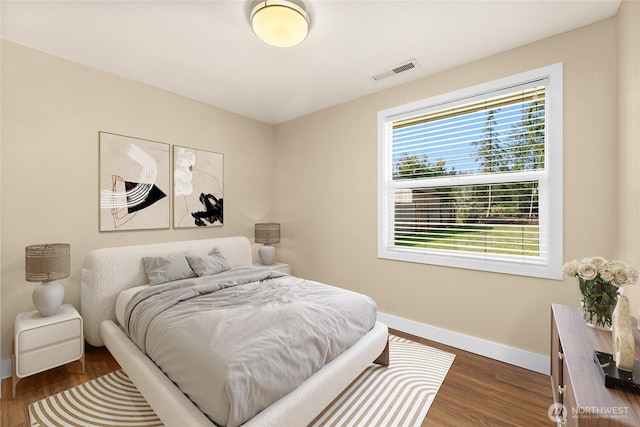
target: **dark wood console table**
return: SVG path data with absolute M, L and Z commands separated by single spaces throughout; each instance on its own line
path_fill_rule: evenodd
M 551 304 L 551 383 L 555 402 L 565 405 L 565 423 L 559 425 L 574 426 L 640 426 L 640 394 L 613 389 L 605 387 L 600 368 L 593 360 L 593 350 L 612 353 L 611 332 L 595 329 L 584 324 L 579 308 L 565 305 Z M 634 320 L 633 327 L 636 342 L 635 359 L 640 361 L 640 333 Z

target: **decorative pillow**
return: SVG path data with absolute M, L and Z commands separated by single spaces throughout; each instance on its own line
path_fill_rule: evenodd
M 229 263 L 216 246 L 209 254 L 204 256 L 189 254 L 186 257 L 191 268 L 199 277 L 212 275 L 232 269 Z
M 152 285 L 159 284 L 175 280 L 197 277 L 196 275 L 189 265 L 184 254 L 178 254 L 165 257 L 143 257 L 143 264 L 149 280 L 149 284 Z

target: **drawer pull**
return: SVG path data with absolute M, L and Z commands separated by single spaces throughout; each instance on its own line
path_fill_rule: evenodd
M 559 385 L 558 387 L 558 391 L 560 395 L 563 395 L 565 393 L 566 389 L 566 384 L 564 387 Z
M 565 359 L 564 358 L 564 354 L 562 352 L 558 352 L 558 358 L 561 360 Z

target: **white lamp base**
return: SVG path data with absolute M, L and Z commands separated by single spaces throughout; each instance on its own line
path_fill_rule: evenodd
M 64 287 L 59 283 L 55 281 L 43 282 L 34 289 L 32 296 L 33 302 L 42 317 L 47 317 L 56 314 L 64 298 Z
M 259 248 L 259 255 L 262 265 L 272 265 L 276 258 L 276 248 L 272 245 L 268 244 L 264 244 L 263 246 Z

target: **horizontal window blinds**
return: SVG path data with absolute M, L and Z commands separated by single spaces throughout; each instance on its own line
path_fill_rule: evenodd
M 540 225 L 540 196 L 546 185 L 545 161 L 546 93 L 544 81 L 539 81 L 484 99 L 476 99 L 453 106 L 422 112 L 411 117 L 394 121 L 391 126 L 390 177 L 393 205 L 393 242 L 394 246 L 523 257 L 545 258 L 547 254 L 545 231 Z
M 517 182 L 512 183 L 431 188 L 397 189 L 394 194 L 395 202 L 395 244 L 401 246 L 525 256 L 540 257 L 540 246 L 538 212 L 538 182 Z
M 536 87 L 481 102 L 477 102 L 431 113 L 393 123 L 392 163 L 394 179 L 408 179 L 463 174 L 480 174 L 537 169 L 544 168 L 545 87 Z

